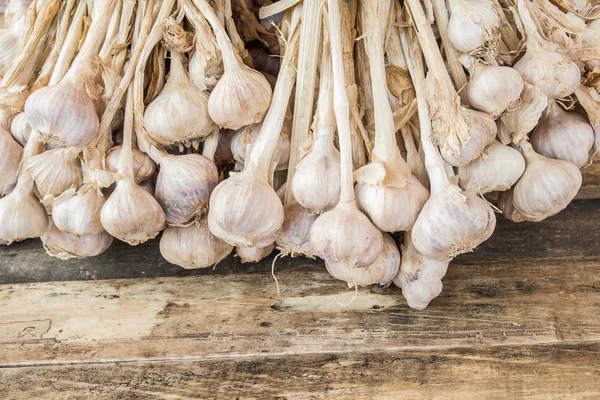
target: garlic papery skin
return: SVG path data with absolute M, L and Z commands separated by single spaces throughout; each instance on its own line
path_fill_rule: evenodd
M 512 108 L 505 111 L 503 115 L 497 120 L 498 132 L 498 137 L 501 143 L 506 144 L 512 143 L 517 144 L 528 138 L 528 134 L 534 129 L 547 106 L 549 101 L 546 95 L 539 89 L 524 81 L 524 88 L 520 96 L 519 107 Z
M 494 41 L 499 35 L 499 29 L 501 24 L 499 12 L 501 12 L 495 2 L 488 0 L 449 0 L 449 6 L 450 18 L 448 24 L 448 36 L 454 48 L 461 52 L 468 53 L 480 47 L 487 41 Z
M 449 264 L 449 260 L 442 261 L 430 259 L 423 256 L 415 247 L 412 242 L 410 232 L 404 233 L 404 242 L 402 246 L 402 261 L 400 265 L 400 269 L 393 281 L 400 288 L 409 306 L 414 309 L 421 310 L 425 309 L 432 300 L 440 295 L 443 287 L 442 280 L 446 273 Z
M 274 248 L 274 243 L 272 243 L 263 247 L 248 247 L 236 246 L 236 254 L 240 259 L 242 263 L 254 263 L 258 262 L 266 257 L 271 254 Z
M 196 153 L 176 156 L 170 155 L 162 157 L 160 161 L 160 167 L 156 182 L 155 197 L 163 209 L 167 223 L 172 224 L 183 224 L 195 217 L 204 213 L 207 209 L 211 193 L 218 183 L 218 172 L 214 162 L 203 156 Z
M 196 33 L 195 50 L 193 55 L 190 60 L 189 67 L 190 76 L 194 84 L 202 90 L 212 90 L 219 80 L 223 73 L 223 67 L 221 54 L 217 46 L 216 40 L 205 19 L 199 17 L 195 22 Z
M 478 63 L 474 68 L 469 82 L 465 89 L 466 94 L 470 105 L 476 109 L 491 114 L 494 118 L 498 118 L 510 105 L 516 102 L 524 88 L 524 83 L 520 74 L 512 68 L 499 66 L 488 66 Z
M 16 186 L 21 161 L 23 153 L 23 149 L 4 128 L 0 127 L 0 196 L 10 192 Z
M 21 25 L 5 29 L 0 29 L 0 77 L 4 76 L 7 73 L 16 57 L 20 48 L 22 39 L 21 40 L 22 35 L 19 31 Z
M 57 197 L 66 190 L 72 188 L 77 190 L 83 184 L 83 174 L 80 162 L 78 158 L 79 150 L 71 147 L 64 147 L 46 151 L 38 155 L 33 156 L 26 164 L 26 169 L 36 183 L 36 187 L 41 196 L 51 195 Z
M 134 175 L 136 183 L 140 183 L 146 180 L 154 174 L 157 168 L 155 162 L 146 154 L 137 149 L 132 149 L 133 155 L 133 161 Z M 116 173 L 118 172 L 119 158 L 122 147 L 120 144 L 111 148 L 107 154 L 105 159 L 105 163 L 107 170 Z
M 208 94 L 197 87 L 192 83 L 183 63 L 181 53 L 171 51 L 171 71 L 162 92 L 146 107 L 144 114 L 144 124 L 151 139 L 163 146 L 181 143 L 188 146 L 205 138 L 214 130 L 215 125 L 208 114 Z
M 538 153 L 547 157 L 571 162 L 580 168 L 586 165 L 588 161 L 590 151 L 594 144 L 594 132 L 592 127 L 585 118 L 574 112 L 566 112 L 554 101 L 550 101 L 548 107 L 531 135 L 530 142 L 534 150 Z
M 160 242 L 160 251 L 162 256 L 170 263 L 189 269 L 207 268 L 219 262 L 228 256 L 232 251 L 234 247 L 213 235 L 208 228 L 207 218 L 205 216 L 193 222 L 188 226 L 170 226 L 166 228 L 161 237 Z
M 556 214 L 565 208 L 575 196 L 581 186 L 582 178 L 580 170 L 573 164 L 567 161 L 551 159 L 536 153 L 528 142 L 523 142 L 521 146 L 527 165 L 521 178 L 514 187 L 513 200 L 516 210 L 528 219 L 539 221 Z
M 389 234 L 383 234 L 383 245 L 382 250 L 374 262 L 370 265 L 363 267 L 356 267 L 352 268 L 342 264 L 326 262 L 326 267 L 329 273 L 335 278 L 347 282 L 349 289 L 355 286 L 364 286 L 376 284 L 384 286 L 389 284 L 398 272 L 401 259 L 401 255 L 395 243 Z
M 44 207 L 33 193 L 33 182 L 30 177 L 23 173 L 13 191 L 6 196 L 0 199 L 0 239 L 6 240 L 8 244 L 30 238 L 40 237 L 46 230 L 48 226 L 48 218 Z
M 522 222 L 527 221 L 532 222 L 536 222 L 536 218 L 530 218 L 526 217 L 516 210 L 514 203 L 514 188 L 510 188 L 512 189 L 502 192 L 500 192 L 496 204 L 499 209 L 505 217 L 511 221 L 516 222 Z
M 468 128 L 469 135 L 467 140 L 462 142 L 454 142 L 455 137 L 451 136 L 444 138 L 440 138 L 440 151 L 444 159 L 451 165 L 457 167 L 464 166 L 481 155 L 486 147 L 493 141 L 497 133 L 497 127 L 494 120 L 489 114 L 482 112 L 463 108 Z
M 21 146 L 25 146 L 31 134 L 31 128 L 28 123 L 24 112 L 21 112 L 14 117 L 11 123 L 10 129 L 11 133 L 14 138 Z
M 48 229 L 41 237 L 44 248 L 49 255 L 63 260 L 74 259 L 84 259 L 88 257 L 98 256 L 109 248 L 113 241 L 113 237 L 104 230 L 94 235 L 76 235 L 63 232 L 51 223 Z
M 95 235 L 105 231 L 100 220 L 100 213 L 105 202 L 105 198 L 100 189 L 91 184 L 85 184 L 77 191 L 71 189 L 66 191 L 54 200 L 52 211 L 52 219 L 55 226 L 63 232 L 82 236 Z
M 519 151 L 509 146 L 503 145 L 495 139 L 484 151 L 480 157 L 463 167 L 458 168 L 459 183 L 462 189 L 479 194 L 484 194 L 495 191 L 505 191 L 514 185 L 522 175 L 525 169 L 525 160 Z
M 581 77 L 579 67 L 572 61 L 558 52 L 558 46 L 546 40 L 541 37 L 527 7 L 528 0 L 518 0 L 518 11 L 527 35 L 527 49 L 525 55 L 512 67 L 521 74 L 525 81 L 541 89 L 547 97 L 555 99 L 567 97 L 573 93 L 579 84 Z
M 165 215 L 159 203 L 145 190 L 135 183 L 131 177 L 125 176 L 122 180 L 118 181 L 115 189 L 105 203 L 100 214 L 101 222 L 105 230 L 116 238 L 132 245 L 140 244 L 156 237 L 165 224 Z
M 284 206 L 284 220 L 281 228 L 278 232 L 276 238 L 276 248 L 284 254 L 288 254 L 293 257 L 301 255 L 307 257 L 314 258 L 315 255 L 310 243 L 310 230 L 318 215 L 303 207 L 295 201 L 293 201 Z

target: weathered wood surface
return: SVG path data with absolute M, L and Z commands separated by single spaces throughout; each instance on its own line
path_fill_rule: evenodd
M 582 187 L 576 198 L 579 199 L 600 199 L 600 157 L 596 156 L 592 164 L 582 169 L 583 181 Z

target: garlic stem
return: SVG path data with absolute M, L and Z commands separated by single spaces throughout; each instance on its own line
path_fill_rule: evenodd
M 217 16 L 215 12 L 208 2 L 207 0 L 191 0 L 209 23 L 213 29 L 218 44 L 222 54 L 223 55 L 224 67 L 227 70 L 235 67 L 238 60 L 238 56 L 224 26 Z M 193 7 L 189 7 L 189 11 L 194 12 Z

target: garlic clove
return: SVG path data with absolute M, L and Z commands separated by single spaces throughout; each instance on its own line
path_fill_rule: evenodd
M 33 238 L 40 237 L 46 230 L 48 226 L 48 218 L 44 207 L 33 193 L 33 181 L 27 176 L 23 174 L 20 178 L 14 190 L 6 196 L 0 199 L 0 239 L 6 240 L 9 244 L 16 241 L 20 241 L 29 238 Z
M 46 142 L 64 146 L 80 147 L 89 144 L 98 132 L 99 121 L 94 102 L 88 94 L 83 83 L 79 78 L 73 79 L 64 79 L 60 83 L 38 89 L 29 96 L 25 104 L 25 114 L 30 126 L 39 132 Z
M 524 83 L 520 74 L 512 68 L 497 66 L 486 66 L 482 64 L 477 64 L 465 89 L 466 94 L 470 105 L 476 109 L 491 114 L 494 118 L 498 118 L 510 105 L 517 101 L 524 87 Z
M 218 172 L 214 163 L 202 155 L 196 154 L 188 154 L 177 156 L 166 156 L 161 159 L 159 172 L 156 183 L 155 195 L 165 214 L 167 223 L 172 224 L 183 224 L 206 211 L 212 191 L 218 185 Z
M 95 235 L 105 231 L 100 220 L 100 213 L 105 202 L 105 198 L 102 191 L 90 184 L 84 184 L 77 192 L 73 189 L 68 190 L 54 200 L 52 211 L 52 219 L 55 226 L 63 232 L 82 236 Z
M 411 238 L 416 249 L 426 257 L 436 260 L 448 260 L 460 254 L 471 251 L 477 246 L 489 238 L 493 232 L 496 224 L 496 220 L 493 210 L 487 202 L 473 193 L 463 191 L 455 185 L 449 184 L 440 192 L 433 194 L 428 200 L 413 227 Z
M 156 170 L 156 165 L 152 159 L 149 156 L 137 149 L 132 149 L 133 155 L 133 164 L 135 181 L 139 183 L 147 179 L 153 175 Z M 106 169 L 117 174 L 119 166 L 119 161 L 122 145 L 118 145 L 111 148 L 108 152 L 105 159 Z
M 263 247 L 248 247 L 236 246 L 236 254 L 240 259 L 242 263 L 254 263 L 258 262 L 266 257 L 271 254 L 274 248 L 274 242 L 268 245 Z
M 284 217 L 283 204 L 269 183 L 250 170 L 247 169 L 239 173 L 232 173 L 229 179 L 222 181 L 214 190 L 210 199 L 208 218 L 209 228 L 214 235 L 235 246 L 252 247 L 263 247 L 273 242 L 277 233 L 283 222 Z
M 314 258 L 315 255 L 310 243 L 310 232 L 312 225 L 318 216 L 294 201 L 293 201 L 284 206 L 284 219 L 283 224 L 276 237 L 276 248 L 285 254 L 289 254 L 293 257 L 299 255 Z
M 10 131 L 14 138 L 21 146 L 25 146 L 31 134 L 31 128 L 28 123 L 24 112 L 22 112 L 13 117 L 11 124 Z
M 341 264 L 349 268 L 356 268 L 371 265 L 382 251 L 383 241 L 382 234 L 363 213 L 359 211 L 354 202 L 344 203 L 340 202 L 335 208 L 320 215 L 313 224 L 310 234 L 310 242 L 316 254 L 327 262 L 333 264 Z
M 23 153 L 23 149 L 12 137 L 7 131 L 0 127 L 0 196 L 9 193 L 16 186 L 21 161 Z
M 103 206 L 100 216 L 104 229 L 114 237 L 131 245 L 136 245 L 156 237 L 165 224 L 165 215 L 159 203 L 149 193 L 139 186 L 130 177 L 125 177 L 117 183 L 115 189 Z
M 166 228 L 161 237 L 160 244 L 160 250 L 161 254 L 168 262 L 182 267 L 188 269 L 207 268 L 219 262 L 228 256 L 232 252 L 233 247 L 212 234 L 208 228 L 208 223 L 205 215 L 202 218 L 195 221 L 188 226 L 170 226 Z
M 514 187 L 513 200 L 516 210 L 528 219 L 539 221 L 556 214 L 565 208 L 577 194 L 582 182 L 582 176 L 579 168 L 570 162 L 548 158 L 536 153 L 527 141 L 521 145 L 527 166 L 521 178 Z
M 64 260 L 73 259 L 73 258 L 82 259 L 99 255 L 108 249 L 113 241 L 113 237 L 104 230 L 94 235 L 75 235 L 61 231 L 50 222 L 49 228 L 41 237 L 46 252 L 51 256 Z
M 57 197 L 66 190 L 72 188 L 79 189 L 83 182 L 83 174 L 80 162 L 78 158 L 79 150 L 71 147 L 66 147 L 49 150 L 34 156 L 29 159 L 26 165 L 26 169 L 31 175 L 36 184 L 36 187 L 41 196 L 51 195 Z
M 551 101 L 548 107 L 531 135 L 530 142 L 536 152 L 550 158 L 558 159 L 568 161 L 576 165 L 580 168 L 587 164 L 590 152 L 594 143 L 594 132 L 592 127 L 585 118 L 574 112 L 565 112 L 556 102 Z
M 511 147 L 502 144 L 495 139 L 484 151 L 480 157 L 463 167 L 458 167 L 459 184 L 464 190 L 473 192 L 479 194 L 484 194 L 496 191 L 505 191 L 514 185 L 522 175 L 525 169 L 525 160 L 519 151 Z
M 498 37 L 501 22 L 499 15 L 500 11 L 493 1 L 487 0 L 451 0 L 449 3 L 450 18 L 448 24 L 448 37 L 454 48 L 461 52 L 468 53 L 480 47 L 487 41 L 492 41 Z
M 270 104 L 272 93 L 271 86 L 262 74 L 239 62 L 235 64 L 226 64 L 224 73 L 210 95 L 208 103 L 208 111 L 212 120 L 221 127 L 232 129 L 238 129 L 244 126 L 261 122 Z

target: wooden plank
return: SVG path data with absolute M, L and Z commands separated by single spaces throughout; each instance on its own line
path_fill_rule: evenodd
M 215 269 L 188 270 L 169 264 L 160 256 L 157 239 L 135 247 L 116 241 L 110 249 L 103 255 L 85 260 L 62 261 L 46 255 L 39 240 L 29 240 L 9 246 L 0 246 L 0 284 L 53 281 L 110 279 L 173 276 L 215 275 L 249 273 L 269 273 L 273 256 L 258 264 L 241 264 L 237 258 L 231 256 L 217 265 Z M 597 223 L 600 219 L 600 201 L 587 200 L 574 202 L 571 206 L 557 215 L 539 223 L 512 223 L 499 215 L 496 230 L 491 238 L 473 252 L 459 257 L 453 264 L 467 264 L 525 260 L 582 257 L 600 257 L 600 251 L 597 245 L 600 241 L 600 231 L 597 227 Z M 311 264 L 322 266 L 320 261 L 315 262 L 301 258 L 293 259 L 287 257 L 278 261 L 278 265 L 285 269 L 302 267 Z
M 592 164 L 583 168 L 582 171 L 583 180 L 582 187 L 578 194 L 576 198 L 579 199 L 600 199 L 600 157 L 596 156 L 594 159 Z
M 189 362 L 114 363 L 95 365 L 71 365 L 55 367 L 35 367 L 0 370 L 0 398 L 5 399 L 209 399 L 353 399 L 458 399 L 596 399 L 600 398 L 600 343 L 574 343 L 531 346 L 504 346 L 481 349 L 461 348 L 442 350 L 382 352 L 367 354 L 317 354 L 302 356 L 280 356 L 230 360 L 224 359 Z
M 566 259 L 468 263 L 452 265 L 444 282 L 444 292 L 424 311 L 409 310 L 398 289 L 361 289 L 351 306 L 341 306 L 350 301 L 353 294 L 318 265 L 300 265 L 288 268 L 276 267 L 282 293 L 278 296 L 270 274 L 264 273 L 196 276 L 192 277 L 21 284 L 0 286 L 0 366 L 46 365 L 96 362 L 253 357 L 266 354 L 279 355 L 387 351 L 440 348 L 521 345 L 600 340 L 600 259 Z

